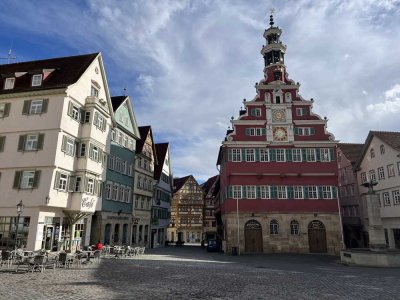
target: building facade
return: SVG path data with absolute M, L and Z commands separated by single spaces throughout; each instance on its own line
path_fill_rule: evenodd
M 155 248 L 164 246 L 167 239 L 167 231 L 170 221 L 170 210 L 172 195 L 172 177 L 173 179 L 169 147 L 169 143 L 157 143 L 155 146 L 158 164 L 155 166 L 154 177 L 155 182 L 151 216 L 151 248 Z
M 139 129 L 140 138 L 137 142 L 135 160 L 135 170 L 134 201 L 134 207 L 132 231 L 132 245 L 149 247 L 151 238 L 150 234 L 151 222 L 151 212 L 153 195 L 155 182 L 154 179 L 154 169 L 157 162 L 157 158 L 152 131 L 150 126 L 140 126 Z
M 368 231 L 368 219 L 365 199 L 363 196 L 367 194 L 368 189 L 360 185 L 366 182 L 373 181 L 378 182 L 374 189 L 380 200 L 380 213 L 386 238 L 386 241 L 390 249 L 400 249 L 400 157 L 400 132 L 392 132 L 370 131 L 360 155 L 354 167 L 357 172 L 357 179 L 360 190 L 363 215 L 366 231 Z
M 364 144 L 360 144 L 338 143 L 337 158 L 339 170 L 339 176 L 338 180 L 339 184 L 339 200 L 340 204 L 343 228 L 343 237 L 346 248 L 358 248 L 366 247 L 365 238 L 365 233 L 363 224 L 361 200 L 359 192 L 359 185 L 357 179 L 357 175 L 354 171 L 354 166 L 360 154 Z
M 284 61 L 286 46 L 280 41 L 281 29 L 275 26 L 271 15 L 270 27 L 263 33 L 267 43 L 262 48 L 261 53 L 264 59 L 264 78 L 255 85 L 257 94 L 252 101 L 243 101 L 244 108 L 237 119 L 231 118 L 232 128 L 228 131 L 220 149 L 217 164 L 220 168 L 221 205 L 217 210 L 223 224 L 222 246 L 225 253 L 248 253 L 299 252 L 303 253 L 316 252 L 338 254 L 342 247 L 341 226 L 338 204 L 337 188 L 338 184 L 338 167 L 336 161 L 336 140 L 326 129 L 327 119 L 323 119 L 312 111 L 313 99 L 305 100 L 299 94 L 300 85 L 289 78 Z
M 174 178 L 173 183 L 173 187 L 174 191 L 171 206 L 171 218 L 170 225 L 168 229 L 168 240 L 172 242 L 201 243 L 203 232 L 203 221 L 204 199 L 204 195 L 203 191 L 193 176 L 191 175 L 181 178 Z
M 106 245 L 130 245 L 131 243 L 133 220 L 132 216 L 133 210 L 134 174 L 135 164 L 134 160 L 135 156 L 136 142 L 140 137 L 130 97 L 126 96 L 111 97 L 114 117 L 117 126 L 111 130 L 110 152 L 107 158 L 107 169 L 105 181 L 103 184 L 102 203 L 101 210 L 96 211 L 92 221 L 91 245 L 99 241 Z
M 90 243 L 91 214 L 101 207 L 101 183 L 105 177 L 105 153 L 109 153 L 108 133 L 114 122 L 111 112 L 111 102 L 101 54 L 96 53 L 87 55 L 59 58 L 4 65 L 0 65 L 0 134 L 1 138 L 0 165 L 1 178 L 0 183 L 0 243 L 2 247 L 24 246 L 30 250 L 44 249 L 49 250 L 62 249 L 73 250 Z M 23 210 L 18 223 L 15 227 L 16 204 L 22 200 Z
M 209 240 L 213 239 L 217 239 L 217 224 L 215 214 L 215 199 L 218 191 L 219 176 L 217 175 L 210 178 L 204 183 L 201 186 L 204 192 L 204 202 L 203 225 L 203 240 L 207 242 Z

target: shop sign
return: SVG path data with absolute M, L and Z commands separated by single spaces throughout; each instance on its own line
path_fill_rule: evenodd
M 86 209 L 90 209 L 94 207 L 95 203 L 95 200 L 96 199 L 92 198 L 84 197 L 86 198 L 82 198 L 81 207 Z

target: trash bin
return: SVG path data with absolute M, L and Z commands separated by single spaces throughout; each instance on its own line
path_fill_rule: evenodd
M 236 247 L 232 247 L 232 254 L 233 256 L 237 256 L 238 254 L 238 248 Z

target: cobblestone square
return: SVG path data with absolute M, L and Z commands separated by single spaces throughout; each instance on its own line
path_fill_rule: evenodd
M 150 250 L 144 255 L 133 258 L 104 259 L 98 264 L 92 264 L 78 268 L 47 270 L 43 273 L 18 273 L 7 271 L 4 267 L 0 272 L 0 299 L 150 299 L 378 299 L 398 299 L 400 291 L 398 281 L 400 277 L 400 269 L 350 267 L 341 265 L 335 257 L 323 255 L 280 255 L 228 256 L 218 253 L 208 253 L 199 247 L 169 247 Z

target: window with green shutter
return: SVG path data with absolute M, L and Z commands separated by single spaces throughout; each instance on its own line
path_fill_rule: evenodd
M 277 199 L 278 195 L 277 190 L 277 186 L 272 186 L 270 187 L 271 193 L 271 198 L 273 199 Z
M 30 108 L 31 104 L 31 100 L 25 100 L 23 106 L 22 114 L 29 115 Z
M 315 135 L 315 128 L 314 127 L 310 127 L 310 135 Z
M 269 156 L 271 157 L 269 157 L 271 162 L 275 162 L 276 160 L 276 149 L 270 148 L 269 151 Z
M 3 152 L 4 151 L 6 136 L 0 136 L 0 152 Z
M 332 148 L 329 149 L 330 157 L 330 161 L 335 161 L 335 150 Z
M 11 105 L 11 103 L 0 103 L 0 118 L 4 118 L 9 116 L 10 109 Z
M 337 199 L 337 187 L 336 186 L 332 186 L 332 197 L 333 199 Z
M 292 149 L 287 149 L 285 150 L 286 152 L 286 161 L 292 161 Z
M 321 161 L 321 149 L 319 148 L 314 149 L 316 150 L 316 161 L 319 162 Z
M 19 137 L 18 146 L 17 150 L 20 151 L 24 151 L 26 138 L 26 135 L 20 135 Z
M 15 189 L 19 189 L 20 187 L 20 183 L 22 175 L 22 171 L 15 171 L 15 174 L 13 184 L 13 188 Z
M 293 199 L 294 197 L 294 190 L 293 186 L 289 186 L 287 187 L 288 197 L 289 199 Z

